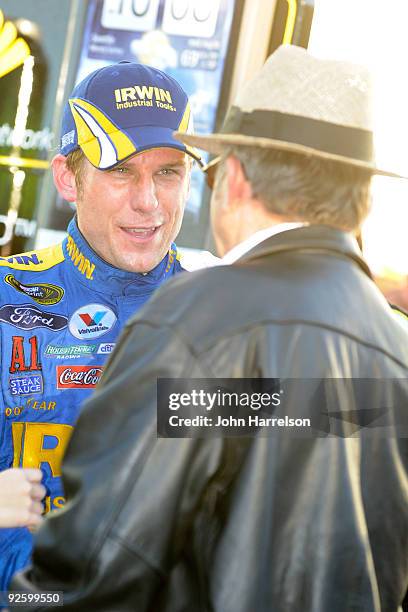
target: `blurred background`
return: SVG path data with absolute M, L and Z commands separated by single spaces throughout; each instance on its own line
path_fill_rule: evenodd
M 75 83 L 97 67 L 125 59 L 143 62 L 164 70 L 179 80 L 191 97 L 197 132 L 208 133 L 220 127 L 226 110 L 240 84 L 248 80 L 275 48 L 284 42 L 309 48 L 315 55 L 364 63 L 371 69 L 375 80 L 374 122 L 378 165 L 408 176 L 406 145 L 408 138 L 408 78 L 406 74 L 408 5 L 406 0 L 203 0 L 34 0 L 0 0 L 0 253 L 2 257 L 59 242 L 74 211 L 73 206 L 57 197 L 48 163 L 57 150 L 62 108 Z M 373 186 L 373 208 L 362 232 L 363 250 L 378 283 L 391 301 L 408 308 L 408 243 L 405 237 L 408 225 L 408 181 L 376 177 Z M 192 189 L 178 245 L 188 248 L 212 250 L 213 246 L 209 225 L 209 193 L 197 168 L 193 174 Z

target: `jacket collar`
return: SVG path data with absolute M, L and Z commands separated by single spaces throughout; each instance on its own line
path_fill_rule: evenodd
M 74 275 L 78 281 L 94 290 L 102 290 L 111 295 L 125 295 L 149 293 L 158 285 L 180 268 L 177 255 L 176 245 L 172 244 L 168 254 L 155 268 L 146 274 L 130 272 L 114 267 L 102 259 L 90 246 L 78 228 L 75 216 L 68 225 L 68 235 L 63 242 L 63 249 L 66 261 L 70 267 L 70 273 Z
M 371 272 L 367 264 L 364 260 L 356 240 L 351 234 L 331 227 L 320 225 L 310 225 L 282 232 L 268 238 L 257 245 L 245 254 L 237 262 L 237 264 L 250 261 L 284 252 L 294 251 L 301 252 L 324 252 L 334 254 L 352 259 L 362 270 L 366 275 L 372 278 Z
M 221 261 L 222 264 L 229 264 L 233 263 L 244 256 L 245 253 L 250 251 L 258 244 L 270 237 L 280 232 L 300 227 L 306 225 L 303 223 L 279 223 L 256 232 L 234 247 L 227 253 L 223 257 Z

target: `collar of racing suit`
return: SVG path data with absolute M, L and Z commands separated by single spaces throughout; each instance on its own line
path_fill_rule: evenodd
M 64 255 L 67 263 L 71 264 L 72 272 L 76 277 L 78 281 L 97 291 L 102 289 L 110 295 L 131 295 L 151 292 L 154 288 L 162 283 L 165 279 L 181 269 L 176 246 L 173 242 L 167 255 L 156 267 L 146 274 L 138 273 L 122 270 L 111 265 L 98 256 L 88 243 L 78 228 L 76 217 L 74 217 L 68 225 L 68 235 L 64 240 L 62 244 Z

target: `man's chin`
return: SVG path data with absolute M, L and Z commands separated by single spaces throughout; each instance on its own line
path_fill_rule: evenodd
M 123 259 L 118 267 L 122 269 L 130 272 L 142 274 L 146 274 L 152 270 L 161 262 L 165 255 L 161 256 L 153 256 L 139 257 L 135 259 L 130 258 L 128 259 Z

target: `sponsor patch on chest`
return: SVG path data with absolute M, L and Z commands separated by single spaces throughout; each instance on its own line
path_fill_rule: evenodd
M 64 294 L 64 288 L 48 283 L 42 283 L 32 284 L 19 282 L 12 273 L 5 276 L 4 281 L 11 286 L 17 291 L 26 295 L 41 305 L 53 305 L 61 301 Z
M 79 388 L 84 389 L 94 388 L 100 380 L 103 370 L 103 368 L 99 366 L 87 366 L 83 365 L 73 366 L 69 365 L 67 366 L 57 366 L 56 370 L 57 376 L 57 389 Z
M 57 331 L 67 327 L 68 318 L 64 316 L 41 310 L 31 304 L 13 305 L 8 304 L 0 307 L 0 321 L 10 324 L 17 328 L 27 330 L 38 328 L 45 328 L 53 331 Z

